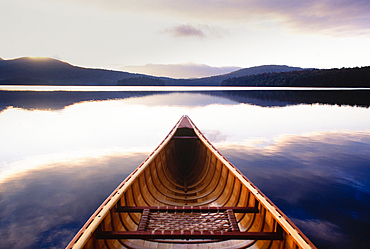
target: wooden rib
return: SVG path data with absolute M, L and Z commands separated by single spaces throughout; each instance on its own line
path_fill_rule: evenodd
M 145 177 L 145 180 L 148 187 L 148 189 L 150 193 L 157 201 L 163 205 L 175 205 L 181 203 L 185 203 L 185 199 L 181 198 L 178 198 L 181 196 L 172 195 L 172 196 L 162 192 L 158 185 L 155 181 L 153 175 L 151 175 L 151 172 L 148 168 L 148 174 L 146 170 L 144 173 L 151 177 Z
M 145 171 L 144 170 L 144 175 L 142 178 L 142 183 L 145 183 L 143 190 L 144 193 L 147 192 L 146 197 L 152 198 L 151 205 L 168 205 L 170 204 L 166 202 L 162 199 L 163 200 L 158 199 L 158 195 L 155 195 L 154 193 L 154 189 L 148 183 L 149 180 L 148 179 L 145 175 L 148 174 L 150 174 Z
M 164 163 L 162 157 L 162 152 L 161 155 L 158 156 L 158 163 L 156 159 L 154 165 L 154 166 L 157 173 L 158 174 L 156 174 L 160 182 L 163 186 L 167 186 L 167 188 L 171 190 L 174 193 L 181 193 L 184 191 L 180 191 L 175 187 L 181 187 L 181 186 L 172 182 L 167 176 L 165 172 L 167 172 L 163 169 L 163 165 Z M 160 167 L 159 165 L 160 163 Z
M 120 223 L 117 221 L 123 221 L 119 219 L 118 220 L 114 218 L 114 216 L 120 216 L 120 214 L 113 211 L 115 210 L 111 209 L 110 211 L 111 221 L 112 221 L 111 223 L 112 231 L 121 231 L 124 229 L 119 229 L 122 227 L 118 227 L 118 224 L 115 223 Z M 123 244 L 122 240 L 118 240 L 118 241 L 122 246 Z M 120 225 L 123 226 L 121 223 Z
M 148 190 L 147 192 L 147 190 L 145 181 L 144 176 L 139 176 L 137 181 L 138 185 L 138 188 L 143 198 L 143 199 L 148 206 L 151 205 L 158 205 L 158 203 L 156 203 L 153 201 L 149 200 Z
M 169 192 L 173 192 L 169 189 L 159 181 L 157 175 L 154 175 L 154 173 L 152 169 L 151 169 L 149 164 L 148 175 L 151 177 L 146 177 L 147 181 L 148 182 L 152 185 L 149 186 L 153 186 L 155 189 L 152 189 L 153 193 L 154 191 L 158 194 L 156 195 L 159 196 L 161 195 L 168 198 L 174 199 L 177 197 L 174 195 L 169 194 Z
M 238 181 L 234 175 L 233 174 L 229 174 L 228 179 L 226 183 L 226 185 L 222 192 L 222 193 L 217 200 L 217 203 L 222 206 L 226 204 L 231 197 L 235 188 L 235 182 Z M 229 187 L 226 187 L 227 186 Z
M 215 202 L 218 200 L 224 191 L 229 178 L 230 172 L 226 170 L 226 169 L 223 165 L 222 167 L 223 171 L 222 171 L 221 178 L 220 180 L 216 185 L 212 192 L 207 195 L 206 198 L 200 198 L 203 205 L 207 205 L 214 202 L 218 204 L 220 203 Z M 226 176 L 223 176 L 222 174 L 226 174 Z
M 187 198 L 188 201 L 194 200 L 198 200 L 198 199 L 203 197 L 204 198 L 208 195 L 213 194 L 211 193 L 215 191 L 215 189 L 219 188 L 219 185 L 223 170 L 222 165 L 221 167 L 221 171 L 220 169 L 219 174 L 217 177 L 213 177 L 208 184 L 209 185 L 204 186 L 204 187 L 203 191 L 198 191 L 199 195 L 198 195 L 194 197 Z M 167 194 L 167 196 L 162 193 L 159 192 L 156 185 L 153 182 L 153 176 L 149 178 L 152 179 L 148 182 L 148 177 L 145 178 L 146 182 L 150 184 L 150 186 L 154 186 L 155 189 L 148 187 L 148 190 L 155 199 L 160 202 L 164 204 L 167 204 L 176 205 L 176 202 L 170 201 L 167 200 L 166 202 L 159 197 L 155 197 L 154 192 L 161 194 L 164 196 L 169 197 Z M 178 198 L 178 196 L 172 196 L 172 200 Z M 214 186 L 213 188 L 209 188 L 210 183 Z M 144 174 L 150 174 L 145 171 Z M 218 164 L 217 160 L 215 160 L 215 163 Z M 208 191 L 206 192 L 204 194 L 204 191 Z M 214 167 L 217 168 L 217 167 L 218 166 Z M 217 170 L 214 171 L 217 172 Z M 180 200 L 179 198 L 178 201 Z
M 185 192 L 183 191 L 176 191 L 175 189 L 171 188 L 167 185 L 163 184 L 157 170 L 157 174 L 152 171 L 150 171 L 151 175 L 151 180 L 153 183 L 153 184 L 158 191 L 160 193 L 164 196 L 169 197 L 167 198 L 182 200 L 184 196 L 191 196 L 192 194 L 183 193 Z M 153 167 L 156 167 L 154 164 Z M 155 180 L 158 179 L 158 181 Z
M 238 203 L 236 206 L 240 205 L 243 206 L 249 206 L 249 202 L 251 194 L 250 191 L 248 191 L 242 184 L 240 191 Z M 236 216 L 238 223 L 244 218 L 245 214 L 241 214 L 243 215 L 238 215 Z M 243 194 L 243 191 L 247 193 L 248 194 Z M 248 197 L 245 197 L 246 196 Z
M 207 171 L 207 175 L 199 180 L 198 182 L 193 183 L 187 187 L 192 188 L 195 190 L 193 191 L 187 191 L 190 192 L 195 192 L 199 193 L 205 190 L 217 176 L 216 177 L 217 170 L 217 166 L 212 167 L 211 156 L 208 156 L 206 160 L 206 166 L 209 170 Z
M 203 185 L 204 185 L 206 177 L 208 176 L 211 169 L 212 168 L 208 162 L 207 164 L 208 158 L 205 156 L 201 156 L 203 157 L 199 160 L 202 160 L 202 162 L 199 167 L 202 171 L 199 174 L 197 178 L 194 178 L 189 181 L 188 185 L 191 189 L 191 187 L 195 187 L 199 188 Z M 205 147 L 203 146 L 201 146 L 202 150 L 207 151 Z M 212 175 L 212 174 L 213 173 L 209 174 Z
M 168 155 L 168 150 L 166 147 L 160 154 L 159 152 L 158 158 L 160 159 L 158 159 L 161 163 L 161 167 L 156 170 L 158 170 L 160 169 L 163 174 L 163 175 L 168 182 L 172 185 L 179 187 L 183 187 L 182 186 L 172 179 L 171 180 L 171 175 L 167 175 L 170 173 L 166 170 L 164 170 L 164 168 L 170 161 L 170 159 Z M 164 161 L 165 160 L 167 161 Z
M 203 160 L 204 156 L 202 156 L 201 149 L 202 151 L 202 146 L 200 146 L 200 141 L 198 140 L 194 146 L 193 148 L 195 151 L 194 155 L 194 159 L 192 162 L 192 171 L 189 172 L 187 176 L 189 184 L 189 185 L 193 182 L 198 180 L 203 173 L 202 173 L 204 169 L 203 169 L 204 164 Z
M 172 146 L 168 144 L 167 148 L 164 149 L 163 154 L 166 159 L 167 164 L 162 163 L 161 168 L 162 166 L 162 172 L 163 172 L 165 176 L 171 184 L 180 188 L 184 187 L 183 186 L 183 185 L 179 183 L 178 179 L 175 178 L 172 173 L 170 169 L 169 171 L 169 167 L 171 169 L 175 163 L 174 161 L 173 163 L 173 159 L 171 155 L 171 150 Z M 170 142 L 171 144 L 173 143 L 171 142 Z M 166 166 L 166 171 L 165 169 Z M 160 154 L 162 154 L 161 152 Z M 172 166 L 169 166 L 170 165 Z
M 222 174 L 224 170 L 221 164 L 219 168 L 217 165 L 217 162 L 215 162 L 214 168 L 215 168 L 213 177 L 210 180 L 207 185 L 206 185 L 201 189 L 199 189 L 198 194 L 198 199 L 205 197 L 211 193 L 213 193 L 218 186 L 222 178 Z
M 126 230 L 135 230 L 137 227 L 138 223 L 139 222 L 132 218 L 131 214 L 129 213 L 125 215 L 122 214 L 121 218 L 123 222 L 123 226 L 124 226 Z M 128 205 L 127 198 L 125 198 L 125 205 Z M 125 195 L 127 193 L 126 191 Z
M 175 147 L 176 145 L 175 141 L 172 141 L 171 144 L 172 145 L 169 150 L 169 155 L 171 164 L 167 164 L 166 166 L 166 170 L 169 172 L 171 177 L 173 178 L 174 182 L 178 183 L 179 185 L 183 187 L 183 182 L 182 173 L 178 170 L 176 157 L 177 159 L 176 151 Z

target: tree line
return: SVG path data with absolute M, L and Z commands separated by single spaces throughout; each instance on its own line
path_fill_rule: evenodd
M 328 69 L 311 69 L 277 73 L 267 73 L 227 79 L 220 84 L 223 86 L 253 86 L 284 87 L 370 87 L 370 67 L 358 67 L 354 68 Z

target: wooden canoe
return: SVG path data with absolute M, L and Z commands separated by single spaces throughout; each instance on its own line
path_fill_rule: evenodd
M 149 157 L 130 175 L 124 180 L 102 204 L 68 245 L 68 249 L 84 248 L 88 249 L 93 248 L 197 248 L 287 248 L 316 248 L 306 236 L 254 185 L 234 166 L 217 151 L 187 116 L 183 116 L 163 141 Z

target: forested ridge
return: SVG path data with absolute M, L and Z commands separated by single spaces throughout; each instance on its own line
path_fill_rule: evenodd
M 275 73 L 266 73 L 226 79 L 220 84 L 223 86 L 253 86 L 284 87 L 370 87 L 370 67 L 358 67 L 354 68 L 328 69 L 313 69 Z

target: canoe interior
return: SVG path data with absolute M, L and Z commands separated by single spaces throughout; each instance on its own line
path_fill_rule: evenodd
M 293 248 L 316 248 L 286 216 L 243 175 L 216 150 L 200 132 L 188 117 L 183 116 L 168 136 L 161 144 L 108 198 L 90 219 L 66 248 L 192 248 Z

